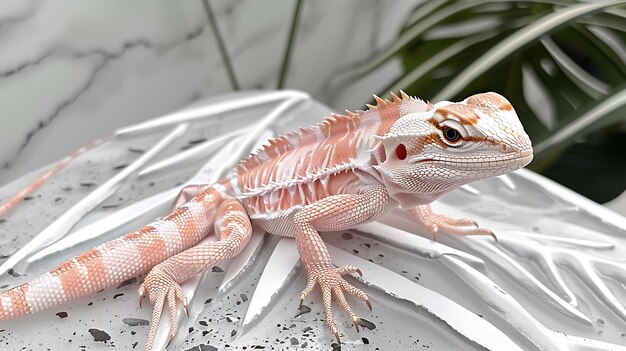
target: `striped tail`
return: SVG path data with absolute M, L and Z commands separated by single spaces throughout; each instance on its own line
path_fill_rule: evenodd
M 167 216 L 123 237 L 103 244 L 61 264 L 56 268 L 33 280 L 0 293 L 0 321 L 12 319 L 23 315 L 37 312 L 94 293 L 107 287 L 117 285 L 133 277 L 146 273 L 154 266 L 168 258 L 195 245 L 211 231 L 217 207 L 222 199 L 221 194 L 212 188 L 209 188 L 175 210 Z
M 86 152 L 110 140 L 110 137 L 102 139 L 97 139 L 89 144 L 76 150 L 59 161 L 27 187 L 11 198 L 0 204 L 0 215 L 4 215 L 6 213 L 22 201 L 27 196 L 46 182 L 51 177 L 63 169 L 72 161 Z

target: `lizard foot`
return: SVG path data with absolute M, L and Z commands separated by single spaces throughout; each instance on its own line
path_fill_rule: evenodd
M 429 228 L 434 240 L 436 240 L 439 229 L 449 233 L 467 236 L 470 235 L 489 235 L 497 241 L 497 238 L 494 232 L 489 229 L 479 227 L 477 223 L 471 219 L 463 218 L 456 219 L 448 217 L 444 215 L 435 215 L 422 223 Z
M 344 292 L 346 292 L 359 298 L 365 302 L 371 311 L 372 307 L 368 297 L 362 290 L 355 287 L 346 282 L 342 276 L 346 274 L 356 273 L 362 276 L 362 272 L 357 268 L 353 266 L 345 266 L 340 268 L 332 267 L 311 267 L 308 270 L 308 281 L 304 290 L 302 291 L 300 305 L 318 283 L 322 291 L 325 320 L 329 329 L 335 336 L 338 343 L 341 343 L 338 330 L 333 318 L 332 311 L 332 296 L 334 296 L 345 312 L 351 319 L 356 330 L 359 332 L 358 318 L 347 303 Z
M 468 236 L 471 235 L 489 235 L 497 241 L 495 233 L 489 229 L 479 227 L 476 221 L 466 218 L 451 218 L 444 215 L 433 213 L 430 208 L 430 206 L 421 206 L 411 211 L 415 216 L 420 224 L 424 226 L 426 230 L 430 231 L 434 240 L 436 241 L 438 232 L 441 230 L 453 234 Z
M 166 302 L 170 311 L 171 325 L 169 336 L 168 345 L 177 333 L 179 325 L 177 303 L 181 302 L 188 316 L 188 306 L 186 298 L 183 294 L 180 286 L 165 269 L 154 267 L 149 273 L 144 281 L 139 288 L 140 305 L 147 292 L 150 301 L 153 305 L 152 317 L 147 342 L 145 347 L 145 351 L 151 351 L 157 331 L 163 309 Z

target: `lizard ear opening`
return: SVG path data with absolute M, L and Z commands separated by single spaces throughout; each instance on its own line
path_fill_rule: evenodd
M 402 160 L 406 159 L 407 155 L 407 151 L 405 145 L 403 144 L 399 144 L 396 148 L 396 154 L 399 159 Z

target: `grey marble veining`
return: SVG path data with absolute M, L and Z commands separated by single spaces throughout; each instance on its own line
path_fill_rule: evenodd
M 230 91 L 231 87 L 215 39 L 200 1 L 175 2 L 164 0 L 153 1 L 143 0 L 122 3 L 51 0 L 37 1 L 3 2 L 0 6 L 0 126 L 0 184 L 5 184 L 16 177 L 59 159 L 73 150 L 120 127 L 170 112 L 200 98 Z M 304 1 L 298 34 L 285 87 L 302 89 L 339 110 L 360 108 L 386 82 L 376 77 L 345 89 L 331 90 L 333 78 L 356 63 L 366 59 L 394 38 L 407 12 L 417 1 L 350 0 L 340 1 Z M 242 88 L 276 88 L 296 1 L 269 0 L 212 0 L 211 4 Z M 390 72 L 397 72 L 398 67 L 392 67 Z

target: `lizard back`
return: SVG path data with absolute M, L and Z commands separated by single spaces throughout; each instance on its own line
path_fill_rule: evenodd
M 318 200 L 328 185 L 328 179 L 334 175 L 368 167 L 371 159 L 369 152 L 376 141 L 375 137 L 385 134 L 396 120 L 408 114 L 427 111 L 432 108 L 431 104 L 409 96 L 402 92 L 400 97 L 392 93 L 393 100 L 384 100 L 376 96 L 377 106 L 368 105 L 368 110 L 354 112 L 346 111 L 346 115 L 332 114 L 317 125 L 292 132 L 269 140 L 267 144 L 239 163 L 231 173 L 219 182 L 236 196 L 243 200 L 251 214 L 269 213 L 288 209 Z M 308 186 L 308 191 L 303 191 L 304 184 Z

